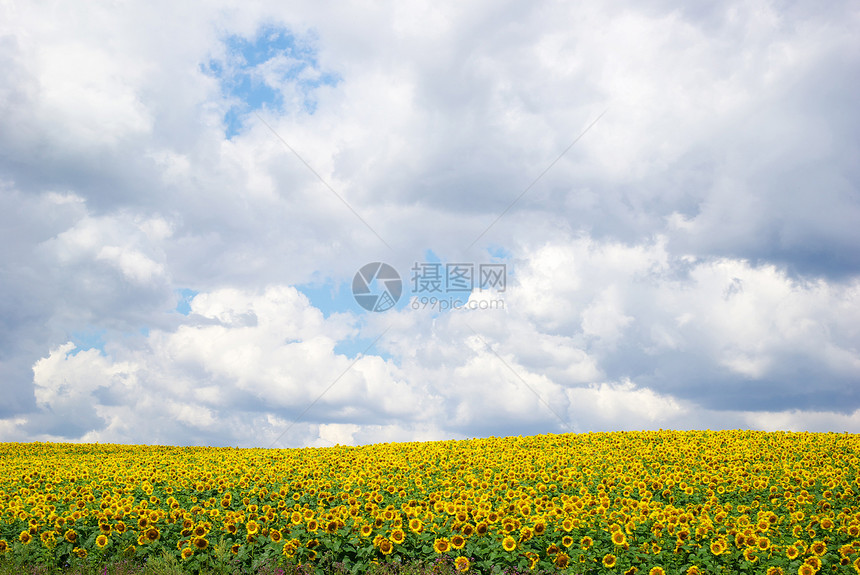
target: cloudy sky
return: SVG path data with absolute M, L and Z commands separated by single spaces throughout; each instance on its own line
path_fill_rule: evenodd
M 286 447 L 606 430 L 738 428 L 860 432 L 860 52 L 860 12 L 855 1 L 766 1 L 458 2 L 142 2 L 54 3 L 4 1 L 0 11 L 0 440 L 108 442 Z M 366 311 L 353 296 L 353 287 L 396 299 L 396 280 L 354 279 L 360 267 L 385 262 L 401 277 L 402 293 L 390 310 Z

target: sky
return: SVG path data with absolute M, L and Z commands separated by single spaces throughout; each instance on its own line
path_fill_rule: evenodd
M 0 10 L 0 440 L 287 447 L 646 429 L 756 429 L 860 433 L 860 36 L 860 7 L 854 1 L 736 1 L 701 3 L 665 0 L 590 2 L 341 2 L 95 2 L 86 4 L 4 0 Z

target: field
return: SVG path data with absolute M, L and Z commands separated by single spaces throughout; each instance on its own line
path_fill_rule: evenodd
M 743 431 L 660 431 L 494 438 L 455 441 L 280 450 L 80 444 L 0 443 L 0 567 L 101 565 L 122 559 L 141 565 L 146 561 L 174 561 L 185 573 L 256 572 L 266 564 L 293 572 L 352 572 L 422 562 L 428 573 L 443 564 L 450 572 L 559 571 L 570 573 L 768 573 L 860 573 L 860 436 L 848 434 L 774 433 Z

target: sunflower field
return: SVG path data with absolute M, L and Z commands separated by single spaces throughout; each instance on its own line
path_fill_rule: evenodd
M 261 561 L 319 566 L 325 557 L 341 562 L 355 573 L 363 573 L 370 564 L 448 557 L 458 571 L 486 573 L 508 567 L 580 574 L 765 573 L 770 574 L 860 573 L 860 435 L 739 431 L 662 431 L 598 433 L 296 449 L 250 449 L 89 444 L 0 443 L 0 557 L 50 565 L 171 554 L 193 573 L 204 571 L 217 554 L 247 567 Z

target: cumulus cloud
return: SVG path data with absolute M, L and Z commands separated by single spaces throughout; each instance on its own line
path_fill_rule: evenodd
M 594 5 L 432 2 L 342 5 L 335 14 L 314 3 L 239 5 L 223 0 L 201 12 L 194 4 L 76 7 L 5 3 L 0 9 L 0 242 L 1 438 L 227 445 L 308 445 L 552 432 L 647 428 L 742 427 L 858 431 L 860 356 L 858 217 L 858 18 L 852 4 L 733 2 L 707 7 L 662 0 Z M 381 314 L 365 313 L 350 297 L 351 276 L 366 262 L 387 261 L 408 281 L 413 263 L 439 261 L 506 264 L 507 290 L 456 295 L 473 305 L 448 311 L 404 304 Z

